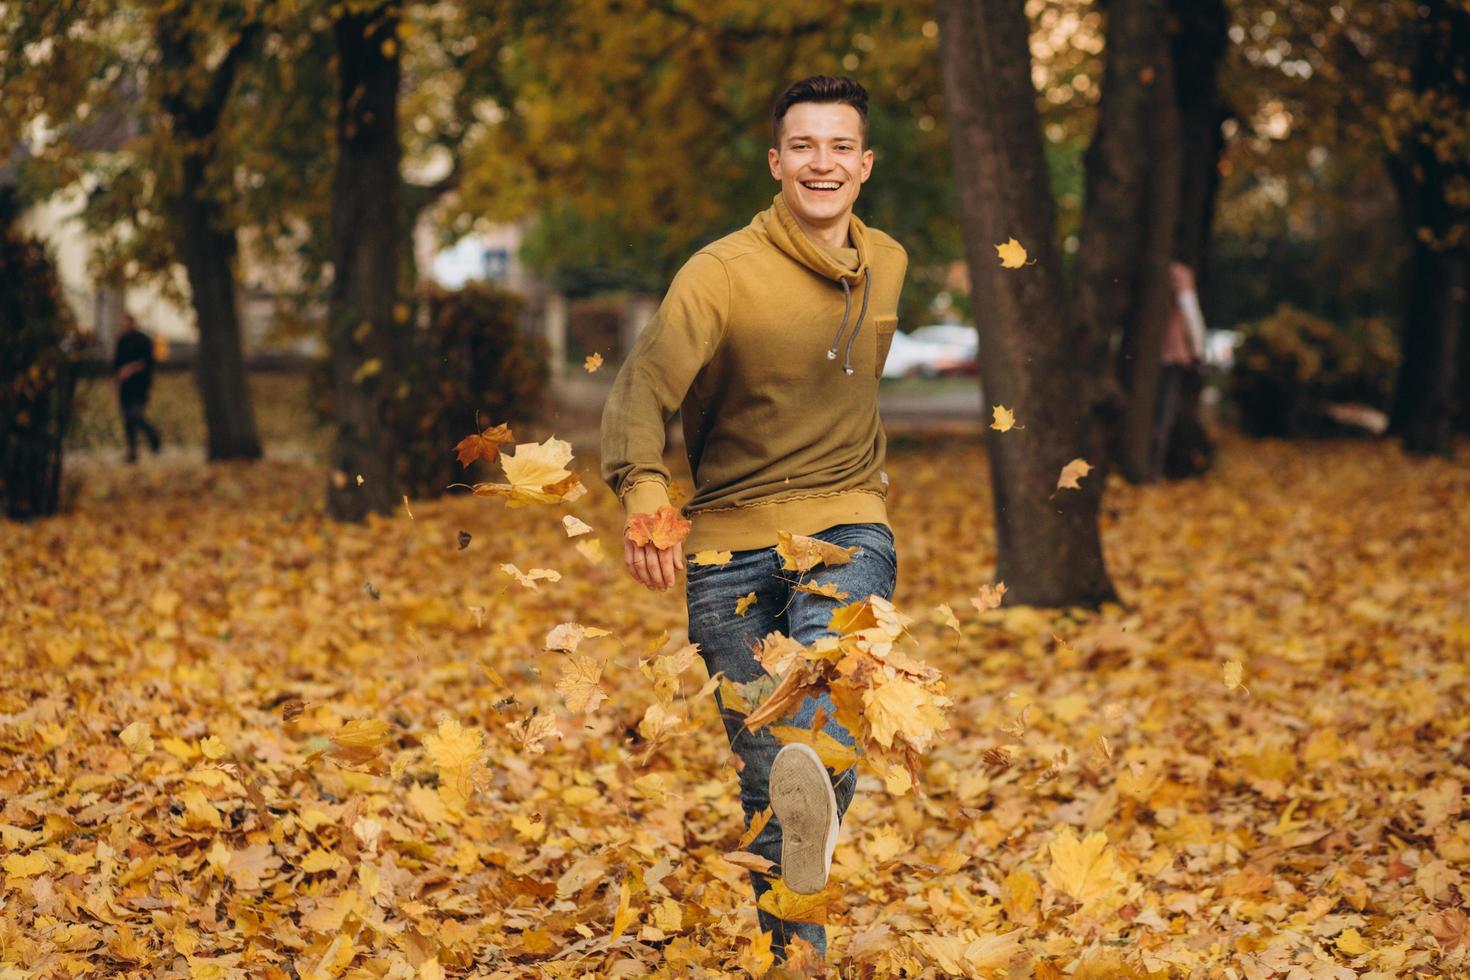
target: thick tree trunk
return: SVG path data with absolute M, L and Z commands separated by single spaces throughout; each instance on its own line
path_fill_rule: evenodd
M 343 12 L 334 25 L 339 65 L 339 109 L 332 223 L 334 270 L 329 312 L 334 405 L 338 428 L 327 492 L 328 512 L 338 520 L 361 520 L 369 510 L 387 514 L 399 500 L 392 418 L 395 397 L 391 380 L 401 362 L 401 327 L 396 318 L 401 230 L 399 221 L 400 163 L 397 117 L 400 65 L 396 57 L 397 4 L 385 2 L 360 13 Z
M 1052 201 L 1031 74 L 1027 20 L 1021 0 L 935 0 L 941 32 L 941 64 L 960 211 L 972 281 L 981 347 L 981 384 L 989 403 L 1013 408 L 1022 427 L 1005 433 L 987 432 L 987 446 L 994 497 L 998 556 L 996 576 L 1008 585 L 1008 596 L 1022 604 L 1094 606 L 1117 598 L 1105 568 L 1098 530 L 1098 508 L 1106 474 L 1104 431 L 1096 406 L 1104 400 L 1111 371 L 1097 354 L 1096 338 L 1084 337 L 1065 314 Z M 1019 270 L 1001 269 L 993 246 L 1014 236 L 1026 247 L 1037 263 Z M 1078 456 L 1096 467 L 1081 482 L 1082 490 L 1055 490 L 1061 469 Z
M 189 154 L 184 161 L 182 191 L 176 207 L 180 242 L 198 324 L 199 344 L 196 383 L 204 407 L 207 433 L 208 460 L 257 459 L 261 454 L 245 370 L 234 277 L 235 233 L 226 226 L 220 208 L 210 197 L 205 185 L 206 158 L 201 154 Z
M 203 70 L 197 39 L 183 21 L 180 9 L 160 15 L 157 37 L 162 61 L 169 73 L 158 81 L 165 87 L 161 102 L 170 117 L 173 134 L 183 143 L 179 191 L 172 204 L 177 232 L 177 246 L 188 276 L 199 337 L 199 356 L 196 383 L 205 411 L 208 460 L 259 459 L 261 452 L 245 371 L 234 274 L 236 238 L 207 182 L 221 114 L 241 61 L 247 56 L 259 32 L 258 24 L 247 24 L 208 80 L 202 99 L 191 99 L 185 79 Z
M 1162 0 L 1116 0 L 1107 5 L 1106 59 L 1096 131 L 1086 157 L 1085 196 L 1075 283 L 1076 311 L 1085 334 L 1094 337 L 1122 336 L 1116 370 L 1126 394 L 1125 416 L 1118 434 L 1119 468 L 1132 483 L 1149 480 L 1149 464 L 1164 326 L 1173 304 L 1168 267 L 1173 255 L 1179 209 L 1180 133 Z
M 1406 231 L 1415 242 L 1402 335 L 1402 359 L 1390 420 L 1390 432 L 1400 436 L 1406 452 L 1452 456 L 1456 422 L 1465 408 L 1465 389 L 1470 379 L 1461 374 L 1461 350 L 1470 322 L 1470 209 L 1459 198 L 1459 188 L 1470 179 L 1470 164 L 1456 155 L 1438 152 L 1447 141 L 1461 136 L 1456 119 L 1470 112 L 1470 10 L 1446 0 L 1430 0 L 1417 23 L 1417 58 L 1413 77 L 1415 93 L 1435 112 L 1400 138 L 1401 149 L 1390 160 Z

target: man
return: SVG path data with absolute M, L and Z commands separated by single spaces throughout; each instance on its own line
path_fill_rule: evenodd
M 137 434 L 140 429 L 147 436 L 151 450 L 156 454 L 160 448 L 161 441 L 157 431 L 144 416 L 155 360 L 152 338 L 139 329 L 133 315 L 125 312 L 122 317 L 120 334 L 116 344 L 113 366 L 128 448 L 126 460 L 131 464 L 137 460 Z
M 678 272 L 667 295 L 619 371 L 602 417 L 602 474 L 630 517 L 668 505 L 669 471 L 663 461 L 665 424 L 679 409 L 695 491 L 681 511 L 693 526 L 681 549 L 634 544 L 625 534 L 625 565 L 636 580 L 653 590 L 668 590 L 688 556 L 704 550 L 731 550 L 728 564 L 691 566 L 685 583 L 690 639 L 698 645 L 710 673 L 721 672 L 738 685 L 765 676 L 750 648 L 775 630 L 808 645 L 825 634 L 836 600 L 792 589 L 798 576 L 782 570 L 775 548 L 780 530 L 859 548 L 850 564 L 815 569 L 805 581 L 836 586 L 855 600 L 873 593 L 892 598 L 898 562 L 886 513 L 885 435 L 877 408 L 878 381 L 894 332 L 908 254 L 896 241 L 852 215 L 853 204 L 872 171 L 873 153 L 867 145 L 867 92 L 853 79 L 817 76 L 792 84 L 775 104 L 769 168 L 781 191 L 746 227 L 699 250 Z M 804 744 L 781 745 L 766 728 L 752 734 L 716 694 L 738 769 L 746 825 L 769 806 L 773 815 L 748 849 L 779 865 L 771 871 L 797 893 L 819 892 L 826 884 L 841 817 L 854 796 L 856 770 L 835 777 Z M 783 921 L 761 909 L 759 918 L 781 960 L 791 939 L 802 937 L 825 955 L 826 933 L 821 925 Z M 790 723 L 811 728 L 821 711 L 827 733 L 847 745 L 855 743 L 825 695 L 807 699 Z M 757 899 L 772 886 L 766 875 L 752 874 Z

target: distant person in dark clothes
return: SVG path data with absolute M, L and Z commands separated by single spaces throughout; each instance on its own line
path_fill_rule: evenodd
M 1199 382 L 1202 375 L 1205 350 L 1205 324 L 1196 291 L 1195 276 L 1192 268 L 1175 260 L 1169 270 L 1174 301 L 1165 328 L 1161 352 L 1161 367 L 1150 453 L 1149 479 L 1152 483 L 1162 477 L 1170 440 L 1176 424 L 1182 390 Z
M 140 430 L 145 434 L 154 453 L 159 452 L 161 440 L 158 432 L 144 417 L 155 361 L 153 339 L 140 329 L 132 315 L 124 313 L 122 319 L 122 329 L 117 341 L 113 367 L 128 447 L 127 460 L 134 463 L 137 458 L 137 435 Z

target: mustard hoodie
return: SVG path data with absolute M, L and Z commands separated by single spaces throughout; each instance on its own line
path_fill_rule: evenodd
M 698 250 L 678 272 L 654 317 L 639 335 L 615 379 L 601 419 L 601 475 L 621 501 L 626 515 L 651 512 L 668 503 L 669 470 L 663 462 L 666 422 L 679 409 L 695 491 L 680 510 L 693 526 L 683 548 L 687 556 L 706 549 L 742 550 L 775 546 L 779 530 L 808 535 L 839 523 L 886 522 L 885 436 L 877 406 L 878 380 L 897 325 L 897 305 L 907 266 L 907 252 L 893 238 L 851 216 L 849 249 L 820 245 L 804 232 L 778 192 L 771 207 L 757 214 L 749 225 Z

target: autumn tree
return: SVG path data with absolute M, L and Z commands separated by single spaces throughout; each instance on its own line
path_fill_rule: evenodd
M 336 431 L 327 496 L 328 511 L 339 520 L 360 520 L 369 510 L 387 514 L 399 500 L 391 419 L 397 397 L 394 367 L 400 364 L 408 308 L 399 301 L 401 230 L 398 218 L 401 152 L 398 129 L 398 103 L 401 74 L 398 47 L 399 5 L 389 2 L 340 4 L 331 28 L 337 48 L 338 101 L 331 223 L 333 270 L 328 317 Z
M 265 5 L 247 10 L 224 2 L 143 5 L 113 1 L 59 5 L 9 4 L 0 9 L 0 44 L 7 53 L 1 73 L 7 116 L 20 124 L 8 134 L 14 140 L 33 122 L 51 131 L 32 151 L 26 184 L 35 199 L 82 185 L 89 187 L 82 218 L 102 242 L 97 271 L 102 279 L 121 281 L 133 275 L 150 278 L 170 293 L 175 263 L 184 266 L 199 333 L 197 384 L 207 426 L 209 459 L 253 459 L 261 452 L 244 371 L 236 282 L 236 226 L 229 154 L 221 152 L 221 128 L 238 75 L 262 34 Z M 118 145 L 96 145 L 103 131 Z

